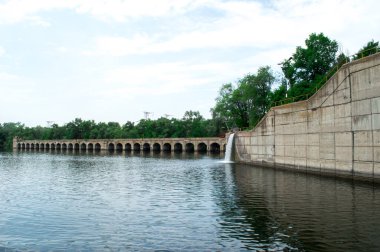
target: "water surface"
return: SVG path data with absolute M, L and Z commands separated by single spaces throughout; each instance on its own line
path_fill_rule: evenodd
M 371 184 L 355 183 L 350 181 L 241 165 L 217 163 L 223 156 L 191 155 L 142 155 L 109 155 L 33 152 L 0 153 L 0 250 L 19 251 L 110 251 L 157 250 L 176 251 L 180 250 L 195 251 L 242 251 L 251 250 L 274 251 L 380 251 L 380 188 Z

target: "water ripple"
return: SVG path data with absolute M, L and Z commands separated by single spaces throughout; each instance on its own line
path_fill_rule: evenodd
M 65 153 L 0 153 L 0 251 L 133 251 L 149 250 L 158 251 L 237 251 L 380 251 L 380 243 L 377 236 L 380 232 L 380 189 L 374 185 L 353 183 L 345 181 L 234 164 L 217 163 L 221 158 L 186 156 L 80 155 Z

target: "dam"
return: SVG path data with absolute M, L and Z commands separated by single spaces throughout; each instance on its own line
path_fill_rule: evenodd
M 333 175 L 379 182 L 380 178 L 380 53 L 372 55 L 343 65 L 313 96 L 306 100 L 280 106 L 272 107 L 252 131 L 240 131 L 235 134 L 235 161 L 242 163 L 281 168 L 311 173 Z

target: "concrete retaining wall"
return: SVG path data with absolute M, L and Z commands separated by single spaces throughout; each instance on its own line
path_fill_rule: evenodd
M 247 132 L 237 132 L 235 140 L 235 160 L 239 162 L 285 168 L 289 169 L 316 173 L 345 176 L 380 182 L 380 54 L 376 54 L 345 65 L 313 96 L 309 100 L 273 107 L 261 121 L 254 130 Z

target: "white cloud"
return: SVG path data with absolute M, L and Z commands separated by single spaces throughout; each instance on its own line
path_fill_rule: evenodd
M 46 28 L 51 27 L 51 23 L 38 16 L 31 16 L 26 19 L 29 21 L 30 21 L 31 25 L 38 26 Z
M 11 74 L 4 72 L 0 72 L 0 81 L 14 81 L 20 79 L 17 75 Z
M 42 20 L 35 14 L 42 12 L 50 11 L 50 10 L 66 8 L 71 8 L 75 6 L 75 1 L 69 0 L 65 1 L 59 0 L 60 1 L 38 0 L 10 0 L 0 5 L 0 23 L 15 23 L 30 20 L 35 20 L 37 19 Z
M 5 49 L 1 46 L 0 47 L 0 57 L 4 55 L 6 53 Z
M 220 78 L 215 78 L 213 74 L 221 76 L 220 72 L 225 72 L 233 66 L 229 63 L 194 64 L 183 62 L 173 62 L 171 63 L 164 63 L 139 66 L 132 65 L 119 67 L 106 72 L 103 79 L 107 85 L 103 87 L 108 90 L 99 89 L 99 94 L 104 94 L 107 96 L 115 96 L 132 97 L 138 95 L 144 95 L 155 96 L 180 93 L 202 86 L 209 85 L 215 85 L 220 83 L 222 77 L 228 77 L 225 75 Z
M 134 18 L 148 16 L 153 17 L 157 17 L 174 14 L 179 14 L 185 12 L 189 9 L 191 9 L 200 4 L 201 1 L 183 0 L 178 0 L 174 1 L 170 0 L 163 0 L 157 1 L 147 0 L 133 1 L 135 0 L 123 1 L 119 0 L 113 1 L 91 0 L 93 1 L 80 1 L 80 3 L 76 9 L 77 12 L 82 13 L 88 13 L 98 18 L 108 20 L 112 20 L 120 22 L 124 21 L 128 18 Z
M 47 12 L 53 10 L 60 10 L 65 9 L 72 10 L 80 14 L 87 14 L 99 19 L 121 22 L 125 21 L 129 18 L 135 18 L 148 16 L 152 17 L 156 17 L 174 14 L 179 14 L 185 12 L 190 9 L 194 8 L 202 3 L 202 1 L 182 0 L 178 0 L 174 1 L 170 0 L 162 0 L 158 1 L 150 0 L 141 0 L 139 1 L 129 0 L 55 0 L 10 0 L 0 5 L 0 21 L 3 23 L 15 23 L 29 20 L 33 17 L 36 17 L 38 13 Z
M 357 24 L 361 25 L 363 30 L 368 32 L 367 24 L 357 18 L 363 16 L 378 17 L 372 23 L 380 23 L 380 15 L 376 14 L 375 7 L 369 9 L 363 7 L 363 3 L 355 0 L 340 1 L 336 0 L 309 1 L 292 0 L 288 1 L 274 1 L 272 8 L 265 7 L 255 2 L 235 1 L 220 2 L 216 1 L 206 4 L 226 14 L 216 21 L 209 24 L 204 24 L 201 29 L 192 29 L 198 25 L 194 23 L 188 27 L 181 27 L 181 32 L 175 32 L 168 37 L 164 37 L 157 34 L 150 34 L 138 33 L 131 36 L 101 36 L 96 38 L 93 48 L 84 53 L 88 55 L 98 55 L 119 56 L 172 52 L 178 52 L 190 49 L 249 47 L 265 49 L 276 47 L 280 44 L 298 46 L 312 32 L 323 32 L 329 36 L 342 32 L 347 33 L 350 28 L 347 24 L 353 25 Z M 375 0 L 374 5 L 380 6 Z M 376 33 L 380 35 L 378 31 L 371 31 Z M 353 38 L 357 35 L 352 34 Z M 371 16 L 368 11 L 372 12 Z

